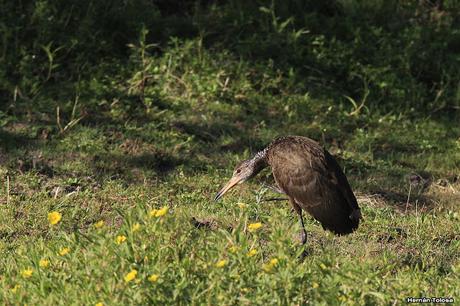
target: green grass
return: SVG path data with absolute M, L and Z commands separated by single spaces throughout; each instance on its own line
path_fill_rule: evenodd
M 202 107 L 197 102 L 180 102 L 180 107 L 155 111 L 143 118 L 128 121 L 124 124 L 82 122 L 60 136 L 51 123 L 48 127 L 53 131 L 50 139 L 40 140 L 40 129 L 32 130 L 36 124 L 12 120 L 4 126 L 4 139 L 8 140 L 1 169 L 5 184 L 1 191 L 1 280 L 3 300 L 10 304 L 24 303 L 31 304 L 94 304 L 101 301 L 107 304 L 151 303 L 208 304 L 317 304 L 388 304 L 412 296 L 459 296 L 459 245 L 458 177 L 459 162 L 457 130 L 441 120 L 385 117 L 379 121 L 370 116 L 366 117 L 366 130 L 344 114 L 345 110 L 314 99 L 286 95 L 265 105 L 268 110 L 263 123 L 251 117 L 245 120 L 239 103 L 210 103 Z M 324 231 L 311 219 L 307 220 L 309 256 L 303 261 L 298 260 L 300 249 L 296 235 L 299 230 L 296 218 L 287 202 L 266 202 L 258 200 L 273 196 L 262 187 L 261 181 L 271 181 L 268 170 L 252 182 L 240 187 L 215 204 L 211 198 L 230 176 L 234 164 L 279 134 L 290 132 L 315 137 L 338 156 L 358 196 L 365 220 L 356 233 L 345 237 L 336 237 Z M 410 186 L 408 176 L 415 172 L 431 183 L 426 187 Z M 149 210 L 167 205 L 171 209 L 164 218 L 150 218 Z M 46 215 L 52 211 L 63 213 L 62 221 L 56 226 L 49 226 Z M 284 121 L 291 107 L 305 109 L 292 115 L 310 118 L 300 125 L 301 117 Z M 263 228 L 255 233 L 247 232 L 247 224 L 262 221 Z M 280 263 L 269 272 L 263 271 L 263 265 L 276 257 Z M 134 281 L 125 282 L 123 277 L 133 269 L 139 271 Z M 39 259 L 49 259 L 50 267 L 39 268 Z M 127 241 L 119 245 L 115 242 L 117 235 L 126 235 Z M 68 256 L 57 255 L 62 246 L 70 248 Z M 29 267 L 34 271 L 29 279 L 20 274 Z M 158 282 L 152 283 L 146 279 L 152 274 L 159 274 Z M 214 265 L 223 258 L 229 262 L 220 269 Z M 263 102 L 259 94 L 249 88 L 248 94 Z M 252 258 L 246 255 L 252 247 L 259 253 Z M 101 219 L 106 225 L 99 230 L 93 226 Z M 211 226 L 197 227 L 194 218 Z M 131 230 L 134 223 L 142 225 L 137 233 Z M 237 202 L 247 203 L 247 209 L 239 209 Z M 228 251 L 231 246 L 239 247 L 235 254 Z M 283 101 L 290 100 L 289 109 L 283 106 Z
M 50 80 L 43 82 L 45 71 L 26 70 L 32 59 L 5 52 L 11 70 L 17 63 L 23 71 L 20 78 L 9 70 L 0 71 L 0 77 L 9 79 L 0 86 L 0 99 L 8 102 L 0 107 L 0 299 L 7 305 L 27 304 L 122 305 L 130 304 L 287 305 L 373 305 L 404 304 L 406 297 L 438 296 L 460 298 L 460 265 L 460 128 L 458 118 L 457 58 L 448 49 L 457 34 L 448 27 L 453 10 L 429 23 L 423 17 L 407 23 L 376 1 L 370 6 L 344 0 L 337 15 L 327 13 L 330 8 L 308 4 L 310 9 L 301 16 L 300 1 L 289 2 L 293 7 L 255 5 L 232 0 L 229 5 L 187 8 L 188 15 L 168 15 L 128 28 L 142 33 L 125 54 L 115 47 L 109 58 L 110 36 L 120 39 L 134 35 L 109 35 L 98 45 L 82 39 L 86 24 L 68 36 L 54 33 L 55 47 L 62 45 L 64 51 L 56 51 Z M 234 165 L 267 145 L 277 135 L 303 135 L 317 140 L 338 158 L 356 194 L 365 219 L 355 233 L 339 238 L 323 230 L 319 224 L 307 216 L 308 256 L 302 261 L 297 217 L 286 201 L 264 201 L 276 196 L 263 186 L 273 182 L 269 169 L 225 195 L 218 203 L 211 199 L 231 175 Z M 53 226 L 48 223 L 48 212 L 61 212 L 62 220 Z M 151 217 L 151 210 L 169 207 L 166 216 Z M 248 224 L 260 222 L 263 226 L 257 231 L 248 231 Z M 137 19 L 127 10 L 125 16 L 128 26 Z M 138 272 L 130 282 L 124 279 L 133 269 Z M 401 12 L 415 14 L 420 11 L 401 7 Z M 153 25 L 161 24 L 168 31 L 163 34 Z M 75 47 L 67 47 L 71 37 L 77 39 Z M 48 267 L 39 266 L 42 259 L 50 261 Z M 426 47 L 425 40 L 434 40 L 432 47 Z M 61 248 L 69 248 L 68 254 L 60 255 Z M 148 281 L 151 275 L 159 275 L 155 282 Z M 87 12 L 77 6 L 74 14 Z M 126 240 L 119 244 L 116 237 L 125 236 Z M 147 11 L 139 19 L 152 18 Z M 248 257 L 249 250 L 258 250 L 254 256 Z M 22 95 L 15 95 L 15 86 L 21 90 Z M 40 26 L 37 31 L 54 29 Z M 427 50 L 419 54 L 420 44 Z

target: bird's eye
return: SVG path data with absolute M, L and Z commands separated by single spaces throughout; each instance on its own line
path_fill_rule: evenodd
M 237 169 L 236 173 L 239 174 L 241 171 L 241 169 Z

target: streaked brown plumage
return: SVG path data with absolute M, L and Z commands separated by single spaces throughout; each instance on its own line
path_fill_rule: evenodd
M 302 210 L 306 211 L 322 224 L 323 228 L 340 235 L 351 233 L 358 228 L 361 215 L 360 209 L 346 177 L 335 159 L 323 148 L 316 142 L 308 138 L 299 136 L 288 136 L 275 139 L 268 147 L 254 155 L 251 159 L 245 160 L 237 165 L 231 179 L 216 196 L 216 200 L 232 187 L 253 177 L 265 167 L 270 166 L 275 180 L 280 190 L 288 196 L 293 207 L 299 215 L 302 231 L 302 242 L 306 243 L 306 233 L 303 222 Z

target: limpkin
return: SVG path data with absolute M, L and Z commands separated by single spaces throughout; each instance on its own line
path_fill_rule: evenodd
M 287 195 L 295 211 L 297 212 L 302 230 L 301 234 L 302 244 L 305 244 L 307 237 L 302 214 L 303 209 L 321 223 L 322 227 L 339 235 L 349 234 L 358 228 L 361 212 L 348 180 L 334 157 L 316 142 L 310 138 L 298 136 L 287 136 L 275 139 L 264 149 L 249 159 L 241 162 L 236 166 L 232 177 L 224 187 L 217 193 L 215 200 L 219 199 L 230 189 L 236 185 L 246 181 L 259 173 L 265 167 L 270 166 L 279 191 Z

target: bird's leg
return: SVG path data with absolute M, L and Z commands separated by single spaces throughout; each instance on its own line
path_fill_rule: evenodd
M 292 205 L 297 213 L 298 214 L 301 227 L 301 241 L 302 245 L 306 244 L 307 240 L 307 233 L 305 229 L 304 222 L 303 218 L 302 211 L 301 207 L 292 199 L 290 199 Z
M 299 215 L 300 223 L 302 228 L 301 239 L 302 245 L 306 244 L 307 240 L 307 233 L 305 229 L 302 213 L 302 211 L 300 211 Z

